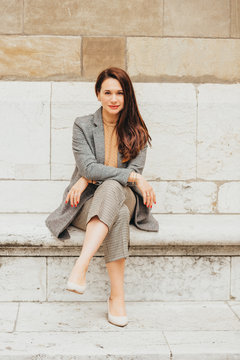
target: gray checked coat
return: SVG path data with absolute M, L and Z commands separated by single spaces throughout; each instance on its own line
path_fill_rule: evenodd
M 76 118 L 73 125 L 72 146 L 75 159 L 76 165 L 69 184 L 64 192 L 60 206 L 48 215 L 45 221 L 46 225 L 54 236 L 60 239 L 69 239 L 70 235 L 67 229 L 86 201 L 93 196 L 96 189 L 105 179 L 112 179 L 116 180 L 124 186 L 130 186 L 134 192 L 136 199 L 136 205 L 131 223 L 141 230 L 150 231 L 159 231 L 159 226 L 158 222 L 151 213 L 150 208 L 143 204 L 143 198 L 141 192 L 134 183 L 128 182 L 128 177 L 133 170 L 138 173 L 142 174 L 145 163 L 148 144 L 143 148 L 136 157 L 128 162 L 122 163 L 122 156 L 118 151 L 118 167 L 108 166 L 104 165 L 105 158 L 104 129 L 102 119 L 102 106 L 94 113 Z M 66 204 L 65 202 L 68 192 L 82 175 L 88 179 L 97 180 L 96 184 L 89 183 L 87 187 L 81 195 L 79 204 L 75 207 L 71 207 L 70 201 Z

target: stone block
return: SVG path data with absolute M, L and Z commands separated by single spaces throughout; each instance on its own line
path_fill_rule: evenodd
M 123 37 L 119 38 L 113 37 L 101 37 L 91 38 L 87 37 L 82 39 L 83 43 L 82 49 L 83 53 L 83 74 L 84 78 L 89 79 L 96 79 L 99 73 L 106 68 L 113 66 L 119 67 L 125 69 L 125 40 Z
M 140 112 L 152 138 L 152 148 L 148 146 L 146 163 L 144 169 L 144 174 L 148 178 L 155 180 L 157 179 L 166 180 L 179 180 L 194 179 L 196 175 L 196 101 L 195 88 L 189 84 L 171 84 L 149 83 L 134 83 L 134 86 Z
M 222 0 L 220 4 L 218 0 L 205 1 L 199 0 L 195 1 L 189 0 L 173 0 L 169 1 L 166 1 L 164 5 L 164 36 L 176 36 L 199 37 L 229 37 L 229 28 L 230 20 L 229 16 L 230 8 L 229 0 Z
M 0 296 L 0 320 L 1 318 L 0 327 L 0 331 L 1 333 L 6 332 L 10 332 L 14 331 L 15 324 L 17 317 L 18 311 L 18 307 L 19 307 L 18 303 L 7 303 L 2 302 L 2 296 Z
M 14 34 L 21 33 L 23 29 L 23 18 L 22 14 L 23 10 L 23 0 L 1 0 L 0 25 L 0 33 L 5 34 Z
M 218 204 L 218 211 L 224 213 L 240 213 L 240 200 L 239 202 L 240 196 L 240 182 L 227 182 L 219 187 Z
M 12 80 L 67 80 L 75 79 L 81 77 L 81 62 L 80 58 L 81 52 L 81 38 L 67 37 L 37 36 L 11 36 L 11 37 L 2 35 L 0 38 L 0 46 L 1 50 L 0 57 L 0 75 L 1 79 Z
M 235 38 L 239 38 L 240 36 L 240 5 L 239 0 L 230 0 L 231 16 L 231 37 Z
M 206 84 L 199 87 L 198 104 L 198 139 L 197 162 L 198 166 L 197 173 L 198 178 L 206 180 L 240 180 L 240 123 L 239 119 L 240 115 L 239 101 L 240 95 L 240 84 L 224 85 Z
M 187 182 L 173 181 L 175 182 L 167 181 L 163 181 L 161 182 L 153 182 L 152 185 L 154 189 L 157 199 L 157 203 L 154 210 L 158 213 L 214 213 L 216 209 L 217 199 L 217 184 L 210 182 Z
M 63 193 L 69 182 L 59 181 L 54 182 L 50 181 L 12 181 L 0 181 L 0 195 L 2 199 L 0 206 L 0 212 L 35 212 L 37 213 L 42 212 L 48 212 L 53 210 L 61 204 L 62 198 Z
M 25 6 L 24 29 L 26 34 L 45 34 L 68 35 L 82 35 L 119 36 L 134 35 L 153 36 L 162 35 L 163 4 L 163 0 L 151 0 L 151 6 L 144 0 L 138 0 L 137 3 L 126 0 L 115 1 L 110 4 L 107 0 L 88 2 L 81 0 L 73 0 L 63 3 L 56 0 L 49 1 L 45 0 L 38 1 L 36 6 L 36 0 L 25 0 Z
M 171 38 L 149 37 L 127 37 L 127 55 L 128 73 L 133 81 L 140 81 L 149 82 L 153 81 L 184 82 L 207 82 L 211 83 L 226 82 L 240 82 L 240 42 L 236 39 L 217 39 Z
M 95 112 L 101 105 L 95 94 L 94 88 L 95 82 L 52 82 L 51 114 L 52 119 L 51 124 L 52 143 L 51 146 L 51 179 L 62 179 L 66 180 L 70 178 L 75 166 L 75 161 L 72 149 L 72 129 L 74 121 L 76 117 L 90 114 Z
M 50 177 L 50 167 L 49 163 L 50 153 L 50 83 L 41 82 L 8 82 L 2 81 L 0 84 L 0 114 L 1 120 L 0 127 L 0 131 L 3 136 L 0 143 L 0 152 L 1 156 L 0 165 L 0 178 L 5 179 L 45 179 Z M 14 196 L 16 199 L 16 192 Z
M 240 256 L 234 256 L 236 257 L 232 257 L 231 264 L 231 298 L 235 300 L 240 300 Z M 238 309 L 239 311 L 239 306 Z M 240 315 L 240 310 L 239 313 Z
M 46 300 L 46 258 L 42 257 L 37 258 L 35 257 L 0 257 L 0 279 L 1 297 L 1 301 L 42 301 Z
M 148 257 L 128 257 L 125 271 L 125 296 L 127 301 L 153 301 L 206 300 L 222 300 L 229 299 L 230 273 L 230 257 L 209 256 L 205 257 L 194 256 L 190 257 L 174 257 L 168 256 L 160 257 L 154 256 Z M 49 257 L 48 264 L 48 301 L 75 301 L 79 299 L 79 295 L 64 290 L 72 268 L 77 258 Z M 81 297 L 82 301 L 101 301 L 105 299 L 110 290 L 110 286 L 106 268 L 103 258 L 94 257 L 89 266 L 86 278 L 88 285 L 88 289 Z

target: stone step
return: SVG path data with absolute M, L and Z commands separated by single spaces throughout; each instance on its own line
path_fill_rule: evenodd
M 153 214 L 159 223 L 159 232 L 148 232 L 137 229 L 134 225 L 130 225 L 130 246 L 129 251 L 130 255 L 221 255 L 240 255 L 240 215 L 236 214 L 229 214 L 225 215 L 215 214 L 206 215 L 202 214 Z M 48 214 L 35 214 L 9 213 L 7 214 L 0 214 L 0 255 L 17 256 L 22 255 L 27 256 L 48 255 L 55 256 L 78 255 L 84 239 L 85 232 L 73 226 L 68 227 L 71 238 L 64 241 L 56 238 L 52 235 L 46 226 L 44 221 Z M 103 255 L 101 245 L 96 255 Z
M 82 359 L 143 359 L 177 359 L 183 360 L 224 359 L 235 360 L 240 358 L 240 302 L 233 301 L 225 302 L 209 302 L 205 301 L 187 302 L 158 302 L 126 301 L 126 309 L 129 320 L 128 324 L 122 328 L 109 323 L 107 319 L 107 307 L 106 300 L 99 302 L 82 302 L 82 296 L 75 294 L 75 302 L 17 302 L 13 303 L 5 302 L 0 302 L 0 312 L 1 316 L 0 329 L 0 358 L 6 360 L 19 359 L 24 360 L 40 359 L 63 360 Z
M 239 254 L 240 240 L 240 215 L 156 215 L 161 229 L 158 233 L 142 231 L 131 225 L 130 230 L 130 237 L 129 256 L 126 261 L 125 274 L 125 282 L 126 300 L 138 299 L 142 301 L 154 300 L 158 301 L 201 300 L 240 300 L 240 258 Z M 47 214 L 1 214 L 0 219 L 0 285 L 2 301 L 74 301 L 73 294 L 63 291 L 73 266 L 80 253 L 85 232 L 74 227 L 70 228 L 71 239 L 62 241 L 51 235 L 44 222 Z M 100 301 L 104 299 L 109 290 L 109 279 L 103 256 L 102 245 L 91 261 L 87 273 L 88 291 L 83 296 L 83 301 Z

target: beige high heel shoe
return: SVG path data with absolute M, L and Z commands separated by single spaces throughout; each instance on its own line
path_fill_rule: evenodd
M 107 299 L 108 316 L 108 321 L 113 324 L 119 326 L 124 326 L 128 324 L 128 317 L 126 316 L 115 316 L 110 313 L 109 302 L 109 296 Z
M 79 294 L 83 294 L 86 288 L 86 281 L 84 285 L 79 285 L 75 283 L 71 282 L 68 281 L 67 284 L 66 290 L 74 292 Z

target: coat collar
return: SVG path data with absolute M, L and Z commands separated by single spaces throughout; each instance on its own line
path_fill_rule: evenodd
M 93 134 L 96 152 L 96 158 L 98 162 L 104 164 L 105 160 L 105 153 L 104 132 L 104 128 L 102 118 L 102 107 L 103 106 L 99 107 L 97 111 L 93 114 L 95 127 L 93 131 Z M 121 155 L 118 150 L 117 155 L 117 157 L 118 167 L 124 167 L 122 161 L 122 155 Z

